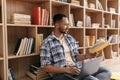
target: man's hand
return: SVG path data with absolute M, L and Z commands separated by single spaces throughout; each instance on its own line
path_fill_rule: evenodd
M 96 57 L 102 56 L 102 53 L 98 52 L 96 52 Z
M 96 54 L 94 54 L 86 53 L 85 55 L 85 59 L 91 59 L 96 57 Z
M 75 75 L 79 75 L 81 71 L 79 68 L 73 67 L 69 67 L 71 68 L 66 68 L 66 71 L 65 72 L 69 74 Z
M 102 56 L 102 53 L 98 52 L 97 52 L 93 54 L 89 53 L 85 54 L 86 59 L 89 59 L 97 57 Z

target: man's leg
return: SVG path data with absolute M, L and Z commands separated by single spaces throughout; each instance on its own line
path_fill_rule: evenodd
M 76 77 L 78 80 L 100 80 L 95 77 L 91 75 L 90 75 L 81 74 Z
M 51 80 L 79 80 L 77 79 L 71 75 L 67 74 L 60 73 L 62 74 L 56 74 L 52 77 L 53 79 Z
M 90 75 L 86 77 L 82 80 L 100 80 L 95 77 Z
M 94 76 L 100 80 L 110 80 L 111 74 L 111 72 L 105 67 L 100 67 L 98 71 L 99 72 L 97 72 L 92 76 Z

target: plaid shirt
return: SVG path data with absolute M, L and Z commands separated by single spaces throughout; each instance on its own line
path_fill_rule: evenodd
M 53 34 L 55 33 L 53 33 L 47 37 L 43 42 L 41 45 L 40 50 L 40 55 L 41 67 L 47 66 L 48 65 L 52 65 L 57 67 L 61 67 L 68 66 L 66 62 L 66 60 L 63 46 L 60 42 L 58 38 Z M 67 34 L 64 34 L 64 36 L 67 42 L 68 42 L 68 46 L 70 47 L 71 53 L 72 58 L 75 63 L 76 61 L 75 56 L 79 54 L 77 47 L 78 49 L 78 45 L 76 43 L 75 39 L 71 36 Z

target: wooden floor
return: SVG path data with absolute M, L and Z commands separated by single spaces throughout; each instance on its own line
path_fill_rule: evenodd
M 109 68 L 112 72 L 120 72 L 120 57 L 115 57 L 111 59 L 105 59 L 105 60 L 101 62 L 101 66 L 105 66 Z

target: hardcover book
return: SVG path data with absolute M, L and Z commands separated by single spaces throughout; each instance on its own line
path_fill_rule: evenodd
M 94 54 L 94 53 L 99 51 L 103 49 L 109 45 L 109 42 L 104 40 L 105 39 L 100 39 L 98 40 L 97 40 L 95 44 L 89 49 L 89 52 Z
M 33 24 L 40 25 L 41 25 L 41 7 L 37 7 L 33 8 L 32 14 L 33 18 Z

